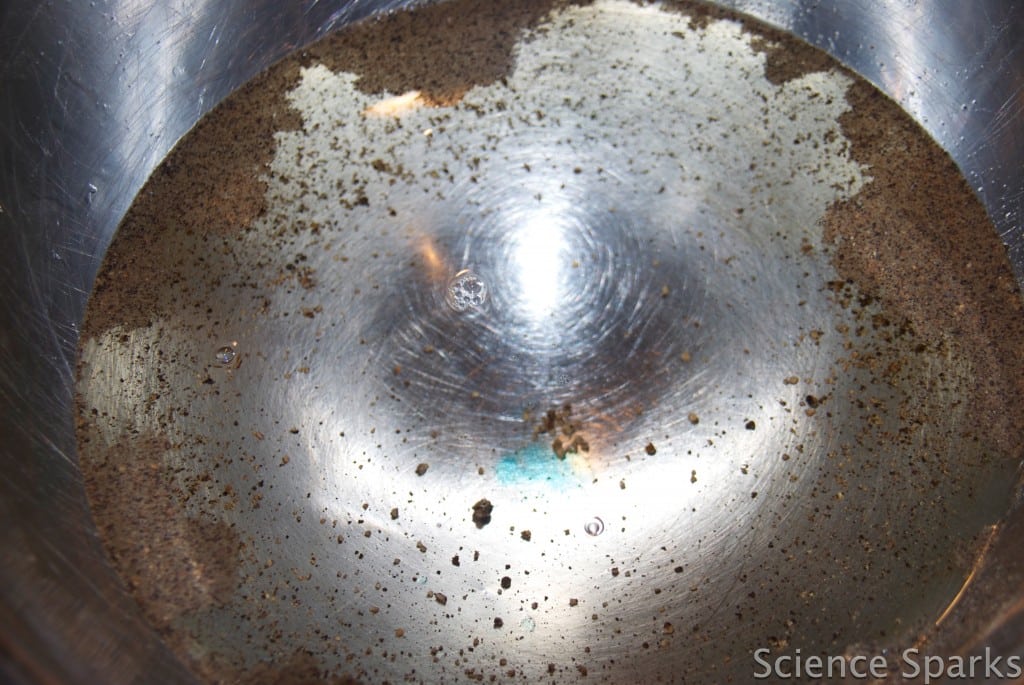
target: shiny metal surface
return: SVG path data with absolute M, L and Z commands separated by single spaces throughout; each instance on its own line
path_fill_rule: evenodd
M 0 130 L 5 141 L 0 206 L 4 260 L 0 376 L 3 446 L 3 562 L 2 643 L 11 672 L 39 681 L 179 682 L 188 678 L 147 627 L 109 569 L 90 526 L 76 463 L 71 408 L 74 348 L 87 294 L 113 230 L 148 173 L 200 115 L 265 64 L 340 24 L 385 6 L 311 4 L 282 17 L 279 9 L 212 4 L 155 9 L 134 5 L 8 5 L 0 28 L 6 51 Z M 918 3 L 885 6 L 863 3 L 818 4 L 784 9 L 757 2 L 741 8 L 825 47 L 901 101 L 952 154 L 981 195 L 1021 272 L 1019 209 L 1023 192 L 1019 117 L 1021 64 L 1013 38 L 1020 33 L 1020 15 L 999 4 L 972 5 L 970 17 Z M 575 348 L 550 341 L 550 308 L 570 309 L 560 332 L 601 325 L 572 301 L 549 297 L 563 286 L 547 272 L 538 276 L 546 288 L 507 290 L 494 285 L 516 280 L 500 275 L 515 252 L 499 245 L 492 254 L 450 226 L 441 226 L 446 269 L 473 268 L 491 287 L 484 311 L 445 313 L 433 329 L 411 327 L 387 338 L 394 349 L 378 346 L 371 353 L 400 359 L 404 369 L 454 360 L 471 373 L 494 346 L 510 348 L 497 359 L 511 360 L 521 345 L 478 317 L 497 311 L 545 323 L 525 340 L 547 356 L 542 370 L 512 397 L 491 396 L 506 368 L 485 363 L 466 406 L 504 419 L 491 434 L 509 452 L 522 435 L 521 408 L 578 403 L 582 388 L 558 374 Z M 518 532 L 569 529 L 570 547 L 558 548 L 586 569 L 602 561 L 613 536 L 619 534 L 616 554 L 630 561 L 660 547 L 649 535 L 622 541 L 623 514 L 655 526 L 657 519 L 590 506 L 612 498 L 578 487 L 554 512 L 513 500 L 496 502 L 495 521 L 483 531 L 500 547 L 521 543 Z M 717 299 L 701 291 L 702 279 L 674 269 L 668 279 L 644 281 L 644 271 L 622 273 L 631 288 L 592 290 L 593 297 L 621 308 L 634 293 L 689 295 L 687 315 L 705 316 Z M 450 482 L 452 496 L 467 487 L 462 468 L 442 456 L 465 448 L 461 431 L 422 402 L 426 415 L 408 416 L 426 426 L 445 421 L 441 453 L 424 478 Z M 1007 538 L 996 538 L 993 565 L 977 585 L 995 599 L 1017 594 L 1020 562 Z M 671 255 L 667 249 L 629 243 L 616 220 L 600 215 L 600 244 L 617 246 L 595 256 L 614 268 L 617 255 Z M 640 453 L 646 440 L 662 444 L 665 426 L 672 442 L 673 422 L 654 415 L 634 421 L 620 439 L 623 452 Z M 611 410 L 623 410 L 615 391 L 639 375 L 658 388 L 687 380 L 658 372 L 624 368 L 602 380 Z M 995 640 L 1017 650 L 1013 603 L 979 604 L 995 619 Z M 424 504 L 424 511 L 465 525 L 474 495 Z M 478 341 L 454 353 L 441 343 L 426 361 L 416 336 L 426 330 L 449 342 L 471 328 Z M 639 350 L 656 335 L 664 307 L 637 310 Z M 557 179 L 542 166 L 516 183 L 519 192 L 544 195 Z M 224 341 L 237 339 L 245 356 L 246 330 L 196 341 L 196 360 L 210 359 Z M 703 335 L 675 328 L 672 353 L 700 354 Z M 445 311 L 429 288 L 395 306 Z M 627 492 L 647 477 L 654 493 L 665 484 L 642 470 L 643 456 L 627 477 Z M 628 205 L 630 176 L 617 175 L 607 196 Z M 562 231 L 572 249 L 598 247 L 585 232 Z M 562 570 L 563 588 L 582 583 L 591 598 L 590 578 Z M 587 429 L 595 456 L 609 445 L 597 427 Z M 583 531 L 591 516 L 601 516 L 606 531 L 596 538 Z M 546 503 L 548 483 L 515 486 Z M 696 414 L 717 401 L 691 390 Z M 374 482 L 367 494 L 384 498 L 396 484 Z M 363 401 L 376 387 L 359 387 L 342 401 Z M 788 362 L 813 365 L 816 352 L 804 350 Z M 739 412 L 763 426 L 756 401 Z M 516 532 L 510 536 L 502 509 L 517 513 Z M 560 233 L 557 227 L 521 239 L 525 242 Z M 552 630 L 574 613 L 559 607 Z M 254 368 L 248 362 L 236 371 L 235 383 Z M 527 554 L 544 553 L 539 534 Z M 748 440 L 738 428 L 722 440 Z M 737 494 L 749 486 L 734 472 Z M 390 315 L 366 323 L 377 331 Z M 734 389 L 741 399 L 759 387 Z M 381 274 L 373 268 L 367 268 L 368 283 Z M 753 312 L 766 302 L 745 302 Z M 640 619 L 628 607 L 619 615 Z M 444 376 L 426 367 L 425 377 Z M 470 573 L 466 582 L 485 582 Z

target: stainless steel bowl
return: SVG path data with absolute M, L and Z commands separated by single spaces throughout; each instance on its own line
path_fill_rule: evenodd
M 106 560 L 89 511 L 78 464 L 74 422 L 75 358 L 87 298 L 116 229 L 145 180 L 172 147 L 212 106 L 280 57 L 358 19 L 400 8 L 402 3 L 305 3 L 285 10 L 271 5 L 186 4 L 151 7 L 140 4 L 42 5 L 14 1 L 2 11 L 4 108 L 0 115 L 4 152 L 0 177 L 0 234 L 3 244 L 0 390 L 3 475 L 0 511 L 3 515 L 0 620 L 0 673 L 15 682 L 188 682 L 191 676 L 152 629 Z M 724 4 L 794 34 L 823 49 L 893 97 L 949 152 L 986 208 L 1009 252 L 1018 280 L 1024 271 L 1024 240 L 1020 219 L 1024 187 L 1020 114 L 1023 64 L 1014 41 L 1024 27 L 1024 11 L 1003 3 L 959 4 L 937 7 L 924 3 L 801 3 L 737 2 Z M 1005 656 L 1024 653 L 1021 605 L 1024 560 L 1015 542 L 1022 516 L 1012 495 L 996 501 L 1006 514 L 978 540 L 981 562 L 969 569 L 968 582 L 931 640 L 946 654 L 995 651 Z M 595 496 L 593 511 L 552 525 L 572 531 L 574 550 L 557 557 L 561 569 L 549 576 L 567 588 L 578 581 L 567 554 L 623 555 L 622 572 L 644 553 L 639 547 L 666 548 L 691 529 L 683 522 L 641 540 L 594 551 L 590 537 L 610 546 L 613 531 L 632 529 Z M 480 496 L 535 486 L 522 483 L 481 489 L 466 482 L 459 464 L 439 456 L 432 462 L 433 494 L 472 527 L 469 510 Z M 505 378 L 520 349 L 506 339 L 488 339 L 486 326 L 480 348 L 500 361 L 469 353 L 459 377 L 478 377 L 477 393 Z M 580 385 L 538 377 L 514 390 L 524 397 L 499 397 L 488 411 L 506 412 L 516 399 L 543 412 L 570 400 Z M 599 231 L 609 260 L 638 250 L 620 224 L 607 218 Z M 734 591 L 738 566 L 704 559 L 696 569 L 725 595 Z M 627 626 L 648 626 L 665 598 L 631 601 L 616 610 Z M 560 354 L 579 352 L 570 345 L 541 345 L 549 371 L 572 367 Z M 489 286 L 515 279 L 501 253 L 476 259 L 498 276 Z M 688 317 L 698 319 L 712 310 L 728 319 L 725 305 L 710 297 L 691 301 Z M 417 361 L 400 343 L 422 331 L 401 329 L 389 356 L 414 369 Z M 650 656 L 637 661 L 642 674 L 673 679 L 662 670 L 673 659 Z M 401 321 L 407 308 L 445 306 L 442 300 L 399 301 L 386 322 Z M 701 281 L 675 272 L 669 292 L 701 293 Z M 645 370 L 628 366 L 601 381 L 614 390 Z M 890 619 L 921 599 L 902 595 L 886 599 Z M 437 333 L 458 334 L 469 324 L 435 322 Z M 635 290 L 655 292 L 668 285 L 638 277 Z M 429 652 L 430 640 L 409 637 L 419 658 Z M 733 390 L 753 394 L 759 389 L 751 374 Z M 413 398 L 432 412 L 437 395 L 426 393 Z M 514 655 L 517 641 L 512 633 L 497 651 Z M 672 565 L 653 571 L 652 594 L 662 573 L 675 574 Z M 848 617 L 861 608 L 838 603 L 832 608 Z M 604 293 L 619 310 L 627 307 L 613 289 Z M 445 239 L 468 255 L 472 247 L 449 235 Z M 519 529 L 498 547 L 522 544 Z M 680 391 L 653 381 L 654 389 L 669 395 Z M 504 424 L 491 434 L 505 440 L 510 429 Z M 578 678 L 582 671 L 557 671 L 562 679 Z M 616 489 L 622 464 L 609 469 Z M 457 439 L 445 447 L 455 453 L 466 446 Z M 452 262 L 442 281 L 466 264 Z M 368 320 L 365 329 L 380 330 L 381 320 Z M 652 327 L 673 330 L 667 321 L 654 320 Z M 731 514 L 749 512 L 746 506 L 731 505 Z M 676 507 L 651 504 L 654 514 Z M 612 680 L 625 680 L 624 671 L 612 671 Z M 854 541 L 856 520 L 845 524 Z M 441 393 L 447 405 L 463 401 Z M 474 407 L 467 421 L 483 413 Z M 1016 435 L 997 436 L 1012 444 Z M 502 226 L 488 228 L 500 238 Z M 344 403 L 343 391 L 330 397 Z

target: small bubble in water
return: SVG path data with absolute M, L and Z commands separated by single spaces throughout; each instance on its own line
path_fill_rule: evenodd
M 601 518 L 596 516 L 583 526 L 586 533 L 592 536 L 597 536 L 603 533 L 605 529 L 605 524 Z
M 448 283 L 445 295 L 445 301 L 455 312 L 462 312 L 472 308 L 480 307 L 486 300 L 488 293 L 487 285 L 479 276 L 470 270 L 464 269 L 456 274 Z
M 224 346 L 217 349 L 215 353 L 215 359 L 217 363 L 223 366 L 228 366 L 236 359 L 236 350 L 231 346 Z

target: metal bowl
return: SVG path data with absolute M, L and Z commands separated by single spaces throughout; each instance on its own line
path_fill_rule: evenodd
M 861 138 L 837 136 L 852 74 L 804 68 L 764 75 L 773 35 L 706 12 L 610 2 L 558 11 L 548 28 L 518 42 L 549 7 L 432 6 L 363 31 L 371 47 L 374 30 L 466 36 L 466 51 L 425 46 L 488 82 L 474 91 L 444 82 L 411 95 L 402 61 L 420 57 L 413 47 L 335 57 L 337 47 L 311 47 L 287 81 L 302 122 L 281 122 L 267 166 L 268 207 L 218 233 L 147 224 L 176 186 L 157 175 L 147 187 L 156 199 L 127 210 L 157 165 L 206 112 L 277 59 L 363 17 L 400 9 L 403 3 L 311 3 L 295 6 L 12 5 L 4 10 L 5 155 L 0 194 L 3 250 L 3 499 L 2 673 L 14 682 L 187 682 L 195 677 L 178 657 L 226 678 L 328 670 L 371 682 L 495 677 L 746 681 L 779 655 L 881 656 L 898 680 L 908 647 L 948 659 L 963 654 L 1021 655 L 1017 416 L 1014 310 L 1022 263 L 1018 35 L 1024 12 L 996 4 L 942 9 L 914 3 L 724 3 L 821 48 L 896 100 L 955 161 L 1009 250 L 1008 261 L 991 234 L 951 250 L 888 235 L 862 250 L 849 242 L 873 238 L 857 212 L 905 211 L 857 194 L 875 178 L 901 175 L 855 157 L 881 138 L 885 155 L 911 140 L 860 122 Z M 136 604 L 155 581 L 131 576 L 131 553 L 110 542 L 130 527 L 133 496 L 143 525 L 119 539 L 140 548 L 157 532 L 195 575 L 173 578 L 184 614 L 167 598 Z M 326 193 L 338 173 L 303 164 L 304 144 L 370 152 L 334 159 L 361 173 L 322 209 L 305 207 L 288 176 Z M 923 175 L 916 211 L 950 217 L 954 183 Z M 200 494 L 181 505 L 197 528 L 161 527 L 164 485 Z M 318 103 L 330 97 L 348 138 L 316 140 Z M 235 207 L 248 179 L 212 174 L 211 203 Z M 317 65 L 334 59 L 380 77 L 374 86 Z M 171 162 L 189 173 L 204 166 L 181 147 Z M 991 277 L 1002 310 L 971 289 Z M 152 456 L 174 479 L 147 480 Z M 938 284 L 931 305 L 916 274 Z M 437 165 L 454 146 L 461 169 Z M 980 219 L 965 191 L 963 222 Z M 861 113 L 881 106 L 862 88 Z M 141 467 L 133 481 L 103 477 Z M 885 298 L 906 286 L 900 306 Z

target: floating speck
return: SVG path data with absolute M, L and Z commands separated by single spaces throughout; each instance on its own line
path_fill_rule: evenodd
M 597 536 L 603 533 L 605 529 L 605 524 L 601 518 L 595 516 L 584 525 L 584 531 L 591 536 Z

